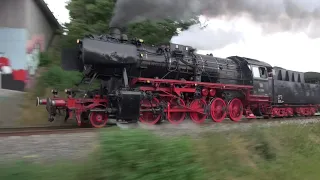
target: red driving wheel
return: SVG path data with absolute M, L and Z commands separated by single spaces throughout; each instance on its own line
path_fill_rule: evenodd
M 231 100 L 228 105 L 229 116 L 231 120 L 236 122 L 240 121 L 243 115 L 243 104 L 241 100 L 237 98 L 235 98 Z
M 139 119 L 141 123 L 153 125 L 157 123 L 161 119 L 161 115 L 160 112 L 146 111 L 142 111 Z M 158 99 L 156 98 L 154 98 L 150 100 L 148 99 L 143 99 L 140 104 L 141 104 L 140 109 L 141 110 L 145 110 L 147 109 L 152 110 L 152 108 L 156 108 L 158 107 L 160 103 Z
M 168 121 L 172 124 L 180 124 L 185 118 L 187 113 L 185 112 L 179 112 L 174 110 L 179 110 L 181 108 L 185 108 L 182 106 L 185 106 L 185 102 L 180 97 L 179 99 L 175 98 L 170 100 L 170 110 L 168 111 L 172 111 L 174 112 L 169 112 L 168 117 L 167 116 Z
M 226 104 L 224 100 L 220 98 L 216 98 L 211 102 L 210 109 L 210 113 L 211 117 L 214 122 L 222 122 L 226 117 L 227 113 L 226 108 Z
M 108 119 L 108 115 L 106 113 L 102 112 L 91 112 L 89 115 L 89 119 L 92 126 L 96 128 L 100 128 L 104 127 L 107 123 Z
M 196 99 L 192 101 L 190 105 L 190 109 L 192 110 L 199 111 L 197 112 L 191 112 L 189 113 L 190 117 L 192 120 L 194 122 L 200 124 L 198 123 L 203 123 L 206 119 L 207 118 L 207 114 L 205 113 L 205 109 L 207 105 L 206 101 L 202 99 Z

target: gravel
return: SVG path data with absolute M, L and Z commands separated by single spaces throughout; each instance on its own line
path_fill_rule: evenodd
M 38 162 L 53 162 L 61 159 L 76 160 L 81 160 L 87 157 L 88 154 L 93 151 L 98 144 L 97 139 L 97 134 L 94 132 L 87 132 L 83 133 L 63 134 L 34 135 L 28 136 L 20 136 L 0 137 L 0 145 L 1 143 L 0 152 L 0 163 L 16 160 L 20 160 Z
M 39 162 L 52 162 L 58 160 L 80 160 L 85 159 L 99 145 L 97 132 L 83 132 L 85 133 L 61 134 L 40 135 L 26 136 L 22 136 L 0 137 L 0 163 L 13 160 L 23 160 Z M 162 136 L 190 135 L 197 137 L 200 133 L 213 131 L 217 132 L 235 130 L 245 131 L 253 126 L 264 127 L 278 126 L 282 124 L 300 124 L 303 126 L 307 124 L 320 122 L 320 118 L 310 118 L 308 119 L 292 119 L 272 120 L 264 121 L 266 120 L 253 120 L 253 123 L 249 120 L 239 123 L 235 123 L 227 120 L 223 123 L 213 123 L 212 121 L 208 121 L 201 125 L 196 124 L 188 120 L 179 125 L 173 125 L 168 123 L 164 123 L 161 125 L 150 126 L 138 123 L 139 124 L 118 124 L 119 128 L 124 130 L 129 129 L 139 128 L 148 130 Z

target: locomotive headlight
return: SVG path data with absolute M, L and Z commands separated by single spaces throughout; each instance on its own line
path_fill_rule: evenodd
M 76 43 L 77 41 L 77 44 L 81 44 L 82 43 L 80 39 L 77 39 Z
M 52 89 L 51 92 L 53 95 L 57 95 L 58 93 L 58 91 L 54 89 Z
M 71 95 L 72 91 L 69 89 L 65 89 L 65 93 L 68 95 Z

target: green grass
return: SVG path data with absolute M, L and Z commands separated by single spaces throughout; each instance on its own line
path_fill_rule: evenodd
M 46 179 L 73 180 L 101 180 L 105 179 L 120 180 L 156 180 L 161 179 L 184 180 L 203 179 L 202 167 L 197 162 L 189 140 L 184 138 L 166 139 L 161 138 L 144 131 L 134 130 L 129 130 L 123 131 L 114 130 L 110 131 L 105 131 L 101 133 L 101 145 L 98 149 L 84 165 L 74 164 L 58 164 L 49 166 L 43 165 L 31 165 L 22 163 L 12 166 L 4 165 L 0 166 L 0 179 L 12 180 Z
M 21 179 L 27 180 L 34 179 L 85 180 L 85 179 L 96 180 L 112 179 L 113 180 L 132 180 L 136 179 L 143 180 L 156 180 L 160 179 L 179 180 L 218 180 L 222 179 L 233 180 L 272 180 L 276 179 L 283 180 L 293 180 L 297 179 L 311 180 L 318 179 L 320 175 L 320 127 L 319 123 L 305 126 L 289 125 L 283 125 L 279 127 L 269 128 L 254 128 L 246 132 L 235 131 L 231 132 L 216 133 L 212 132 L 202 134 L 196 138 L 183 137 L 169 138 L 159 137 L 148 132 L 139 130 L 122 130 L 102 131 L 100 145 L 97 151 L 93 153 L 90 159 L 83 164 L 78 163 L 72 164 L 53 164 L 49 166 L 45 165 L 27 164 L 20 163 L 13 166 L 7 165 L 0 166 L 0 179 L 12 180 Z
M 5 165 L 1 165 L 0 168 L 0 179 L 3 180 L 58 180 L 74 180 L 79 179 L 79 171 L 86 170 L 79 165 L 66 164 L 62 163 L 51 165 L 46 165 L 46 166 L 34 164 L 19 162 L 20 163 Z
M 101 156 L 102 163 L 106 169 L 103 175 L 106 179 L 110 179 L 133 180 L 137 179 L 142 180 L 165 179 L 183 180 L 200 179 L 203 174 L 201 167 L 196 161 L 195 155 L 192 149 L 191 144 L 188 139 L 182 138 L 168 139 L 164 139 L 143 131 L 135 130 L 124 132 L 120 132 L 116 131 L 112 133 L 103 133 L 102 140 L 103 150 Z
M 280 180 L 309 179 L 318 179 L 320 176 L 319 166 L 320 168 L 320 126 L 317 124 L 302 127 L 295 125 L 284 125 L 280 127 L 261 129 L 263 128 L 255 128 L 247 132 L 217 133 L 212 133 L 204 134 L 202 139 L 195 142 L 198 145 L 196 149 L 203 165 L 206 169 L 207 179 L 235 179 L 252 180 L 256 179 L 267 180 L 282 179 Z

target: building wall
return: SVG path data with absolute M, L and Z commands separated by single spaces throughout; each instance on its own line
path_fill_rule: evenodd
M 35 2 L 34 0 L 0 0 L 0 74 L 0 88 L 20 91 L 24 91 L 31 84 L 39 64 L 39 58 L 40 52 L 46 50 L 53 36 L 53 29 L 41 10 Z M 4 72 L 2 67 L 5 66 L 10 68 L 12 72 Z
M 26 4 L 26 15 L 27 19 L 26 24 L 26 28 L 28 29 L 29 35 L 29 40 L 34 41 L 40 39 L 38 38 L 43 38 L 44 44 L 44 49 L 47 49 L 49 43 L 53 35 L 53 29 L 41 10 L 35 2 L 34 0 L 25 0 Z
M 26 73 L 27 57 L 26 49 L 27 35 L 27 30 L 20 28 L 0 28 L 0 62 L 1 72 L 0 70 L 1 75 L 0 79 L 1 83 L 0 84 L 0 88 L 12 90 L 23 91 L 26 81 L 27 77 Z
M 0 28 L 0 75 L 1 73 L 0 82 L 0 88 L 19 91 L 25 91 L 26 88 L 30 87 L 34 78 L 37 69 L 40 62 L 40 52 L 43 51 L 43 41 L 35 39 L 31 40 L 32 41 L 28 40 L 28 32 L 26 29 L 8 28 Z
M 24 0 L 0 0 L 0 27 L 20 28 L 25 28 L 26 22 L 26 18 L 25 13 L 26 15 L 26 10 L 25 5 L 26 7 L 26 1 Z

